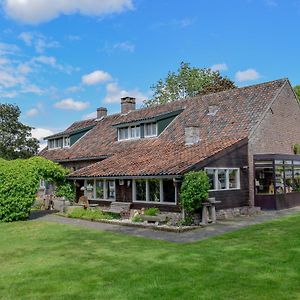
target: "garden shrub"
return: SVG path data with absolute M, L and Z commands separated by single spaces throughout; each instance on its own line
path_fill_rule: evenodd
M 185 217 L 187 220 L 190 219 L 192 214 L 197 210 L 202 207 L 203 202 L 208 199 L 208 191 L 210 187 L 209 183 L 209 179 L 205 171 L 200 171 L 198 172 L 190 172 L 184 175 L 183 183 L 182 184 L 180 194 L 180 204 L 186 214 Z
M 144 211 L 144 215 L 153 216 L 155 216 L 160 212 L 158 208 L 149 208 Z
M 294 144 L 293 147 L 293 151 L 295 155 L 299 155 L 300 153 L 300 144 Z
M 56 192 L 55 190 L 55 195 L 58 197 L 65 197 L 65 199 L 70 201 L 73 202 L 75 198 L 75 186 L 73 182 L 67 182 L 67 181 L 57 186 Z
M 29 215 L 31 208 L 36 199 L 36 194 L 39 187 L 40 180 L 44 179 L 48 181 L 53 182 L 58 186 L 66 184 L 66 176 L 68 171 L 57 164 L 40 157 L 34 157 L 26 160 L 19 159 L 10 161 L 0 159 L 0 221 L 8 222 L 26 219 Z
M 97 220 L 108 220 L 117 219 L 119 218 L 117 215 L 104 212 L 98 209 L 88 209 L 80 208 L 76 208 L 71 211 L 71 212 L 67 214 L 68 217 L 73 218 L 78 218 L 92 220 L 90 221 Z

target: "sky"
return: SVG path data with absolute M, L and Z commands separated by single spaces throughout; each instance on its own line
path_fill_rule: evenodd
M 300 0 L 110 0 L 0 0 L 0 103 L 10 103 L 18 105 L 21 110 L 21 121 L 35 128 L 32 132 L 34 136 L 41 140 L 45 136 L 61 131 L 68 127 L 72 122 L 94 117 L 97 107 L 107 107 L 109 114 L 120 112 L 120 98 L 124 96 L 132 96 L 137 98 L 138 108 L 142 101 L 151 97 L 151 86 L 161 78 L 165 78 L 168 72 L 177 70 L 181 61 L 189 62 L 193 66 L 201 68 L 211 68 L 235 81 L 238 87 L 288 77 L 293 85 L 300 84 L 300 38 Z

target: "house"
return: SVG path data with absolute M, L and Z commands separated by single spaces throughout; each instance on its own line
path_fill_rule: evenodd
M 264 209 L 280 209 L 300 204 L 300 157 L 294 154 L 292 145 L 300 143 L 300 108 L 288 78 L 274 81 L 178 101 L 149 108 L 136 109 L 135 98 L 127 97 L 121 99 L 121 113 L 109 115 L 104 107 L 97 110 L 97 118 L 74 123 L 63 132 L 47 137 L 48 147 L 39 154 L 44 157 L 57 162 L 71 170 L 70 179 L 75 180 L 77 188 L 77 198 L 84 193 L 89 197 L 90 201 L 109 205 L 112 201 L 123 202 L 132 202 L 132 208 L 157 206 L 162 210 L 179 211 L 178 201 L 181 183 L 184 173 L 195 170 L 206 170 L 209 177 L 211 186 L 210 195 L 221 201 L 216 209 L 226 209 L 259 206 Z

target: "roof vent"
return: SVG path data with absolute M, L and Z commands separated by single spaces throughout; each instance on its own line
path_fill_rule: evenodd
M 200 142 L 200 129 L 199 127 L 191 126 L 185 128 L 185 144 L 188 145 L 192 145 L 196 144 Z
M 210 105 L 208 108 L 208 115 L 211 116 L 215 116 L 219 109 L 219 107 L 215 105 Z
M 102 107 L 98 107 L 100 108 L 97 108 L 97 119 L 100 119 L 107 116 L 107 108 Z

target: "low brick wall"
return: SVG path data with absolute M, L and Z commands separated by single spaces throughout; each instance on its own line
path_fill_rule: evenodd
M 232 218 L 240 216 L 249 216 L 256 215 L 261 213 L 261 208 L 259 207 L 255 207 L 243 206 L 245 207 L 241 207 L 226 209 L 217 210 L 216 213 L 217 220 L 231 219 Z

